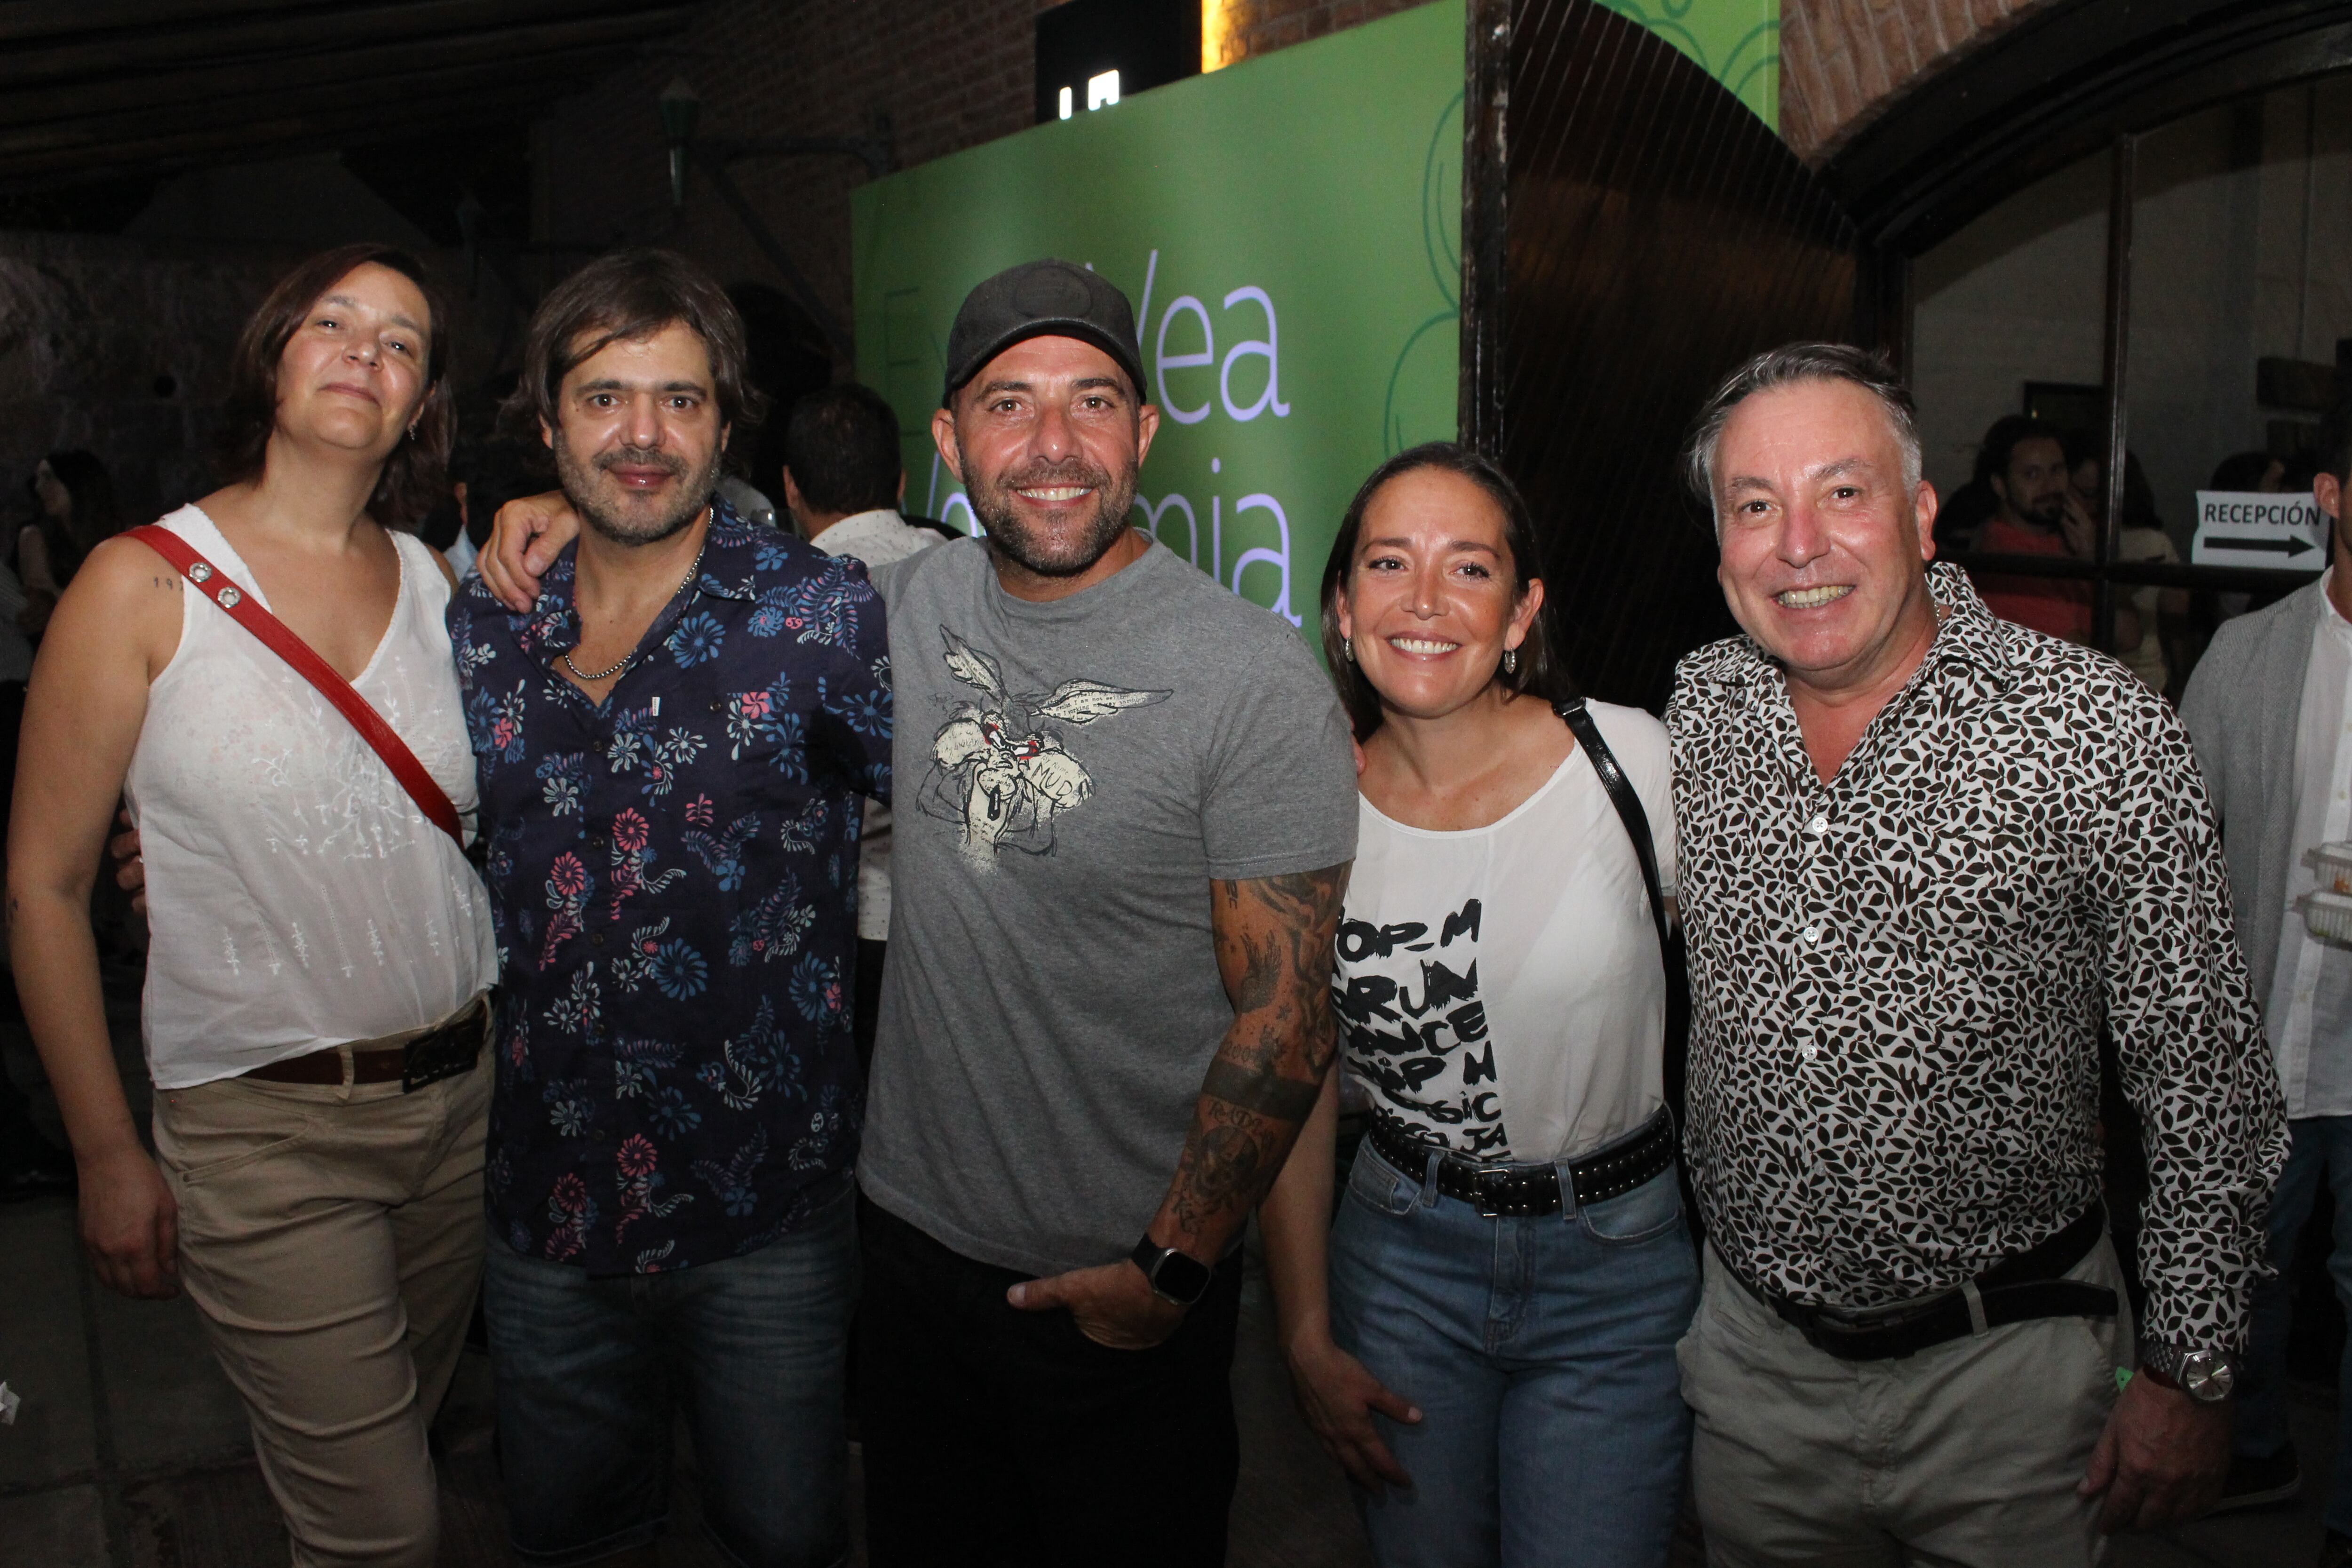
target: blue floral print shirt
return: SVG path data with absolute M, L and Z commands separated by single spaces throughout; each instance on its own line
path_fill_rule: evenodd
M 850 1026 L 860 795 L 889 798 L 890 679 L 882 605 L 857 561 L 829 558 L 792 535 L 745 522 L 718 501 L 698 578 L 664 610 L 601 707 L 559 673 L 559 656 L 578 644 L 572 550 L 550 569 L 530 615 L 509 613 L 470 575 L 447 612 L 478 769 L 501 988 L 486 1190 L 492 1227 L 518 1251 L 611 1275 L 663 1271 L 740 1255 L 764 1246 L 844 1190 L 858 1147 L 863 1092 Z

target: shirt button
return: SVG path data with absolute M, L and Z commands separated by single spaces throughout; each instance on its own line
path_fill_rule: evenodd
M 1817 924 L 1805 926 L 1801 933 L 1803 941 L 1809 945 L 1817 943 L 1822 934 L 1822 928 Z
M 1818 1047 L 1810 1043 L 1801 1047 L 1801 1055 L 1806 1060 L 1810 1061 L 1815 1059 L 1818 1054 Z
M 1825 834 L 1828 825 L 1827 815 L 1816 815 L 1806 826 L 1804 830 L 1808 835 L 1818 837 Z
M 590 933 L 590 940 L 593 945 L 600 947 L 604 945 L 605 936 L 602 931 Z

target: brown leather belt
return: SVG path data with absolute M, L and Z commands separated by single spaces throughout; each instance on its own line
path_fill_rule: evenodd
M 481 997 L 454 1019 L 394 1047 L 350 1049 L 353 1085 L 401 1081 L 406 1092 L 472 1068 L 488 1035 L 490 1010 L 488 997 Z M 344 1047 L 331 1047 L 265 1065 L 239 1076 L 251 1079 L 290 1084 L 340 1086 L 344 1082 L 342 1061 Z

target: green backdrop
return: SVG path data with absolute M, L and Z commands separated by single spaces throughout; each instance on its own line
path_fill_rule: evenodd
M 900 417 L 910 510 L 971 530 L 970 507 L 933 449 L 929 426 L 941 391 L 945 341 L 956 307 L 971 286 L 1013 263 L 1048 254 L 1088 265 L 1118 285 L 1137 307 L 1150 398 L 1164 411 L 1159 437 L 1143 468 L 1135 521 L 1198 566 L 1314 634 L 1320 574 L 1339 518 L 1360 479 L 1388 454 L 1455 433 L 1464 16 L 1460 0 L 1445 0 L 1023 132 L 869 184 L 854 194 L 854 270 L 860 377 L 890 399 Z

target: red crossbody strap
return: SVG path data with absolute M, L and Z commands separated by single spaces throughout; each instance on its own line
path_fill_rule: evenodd
M 257 600 L 175 532 L 159 523 L 129 530 L 126 536 L 147 545 L 173 564 L 196 588 L 305 679 L 343 714 L 426 816 L 463 847 L 462 829 L 458 812 L 445 793 L 389 724 L 357 690 Z

